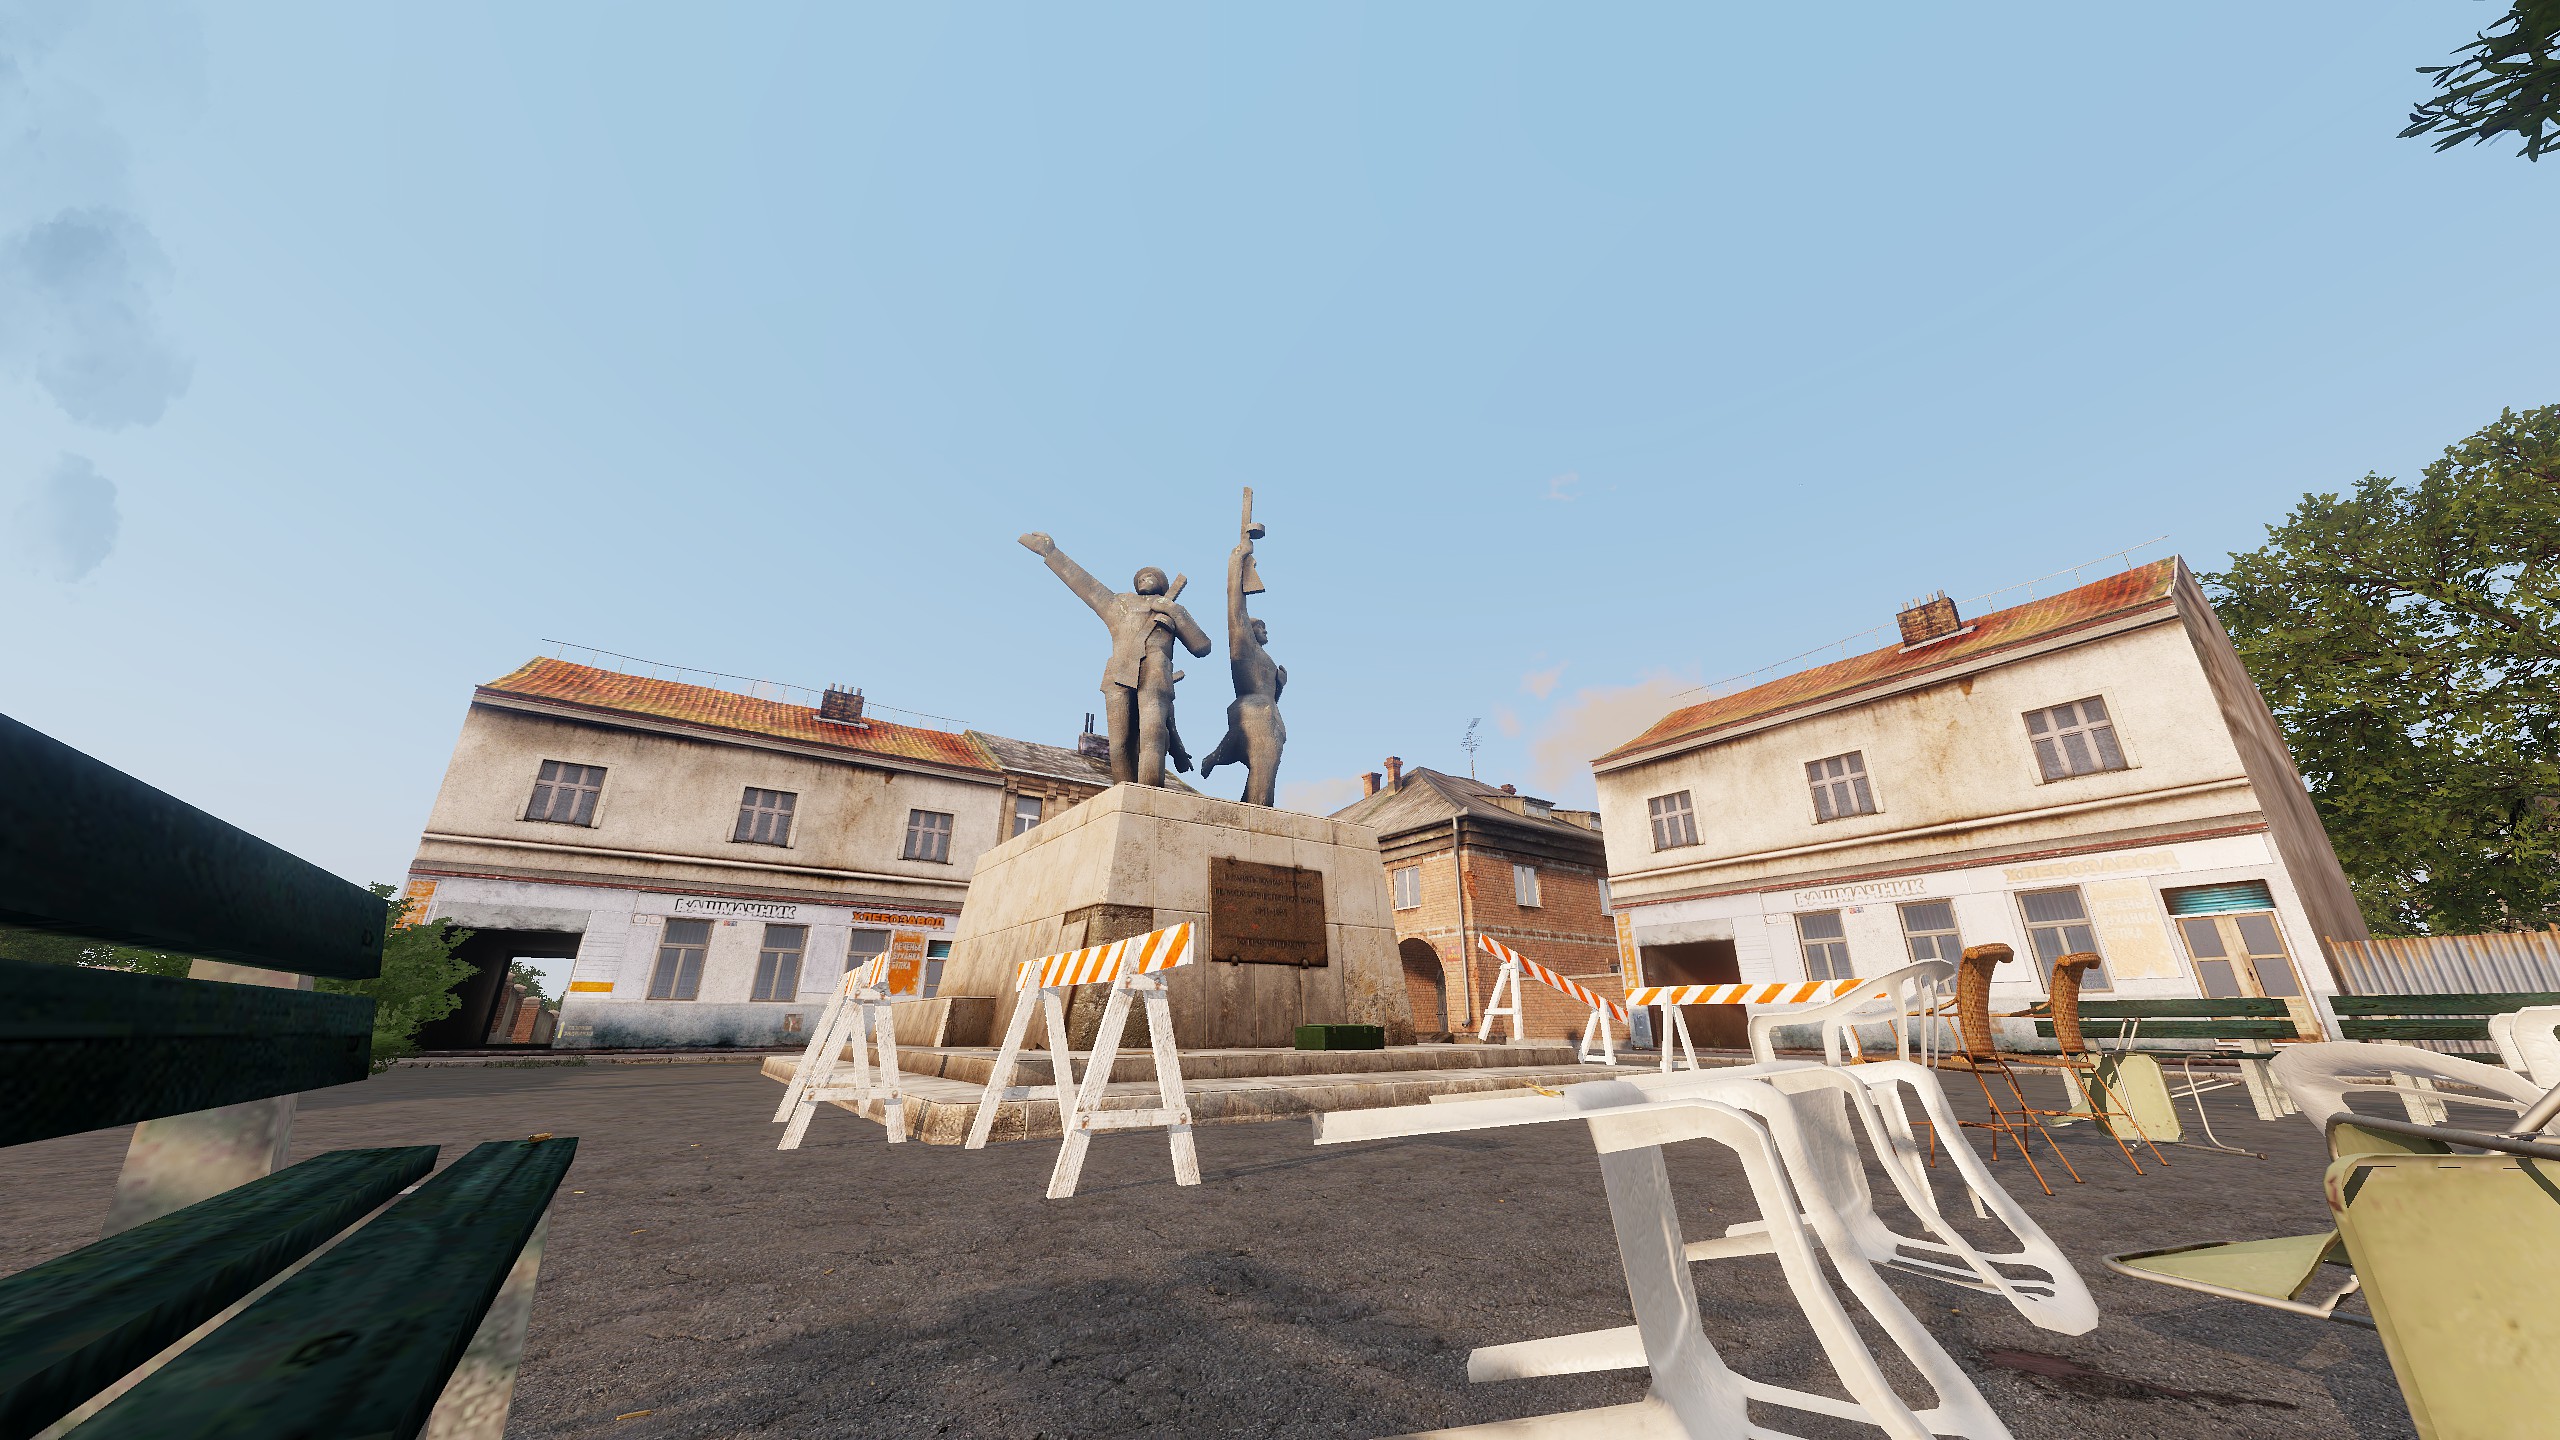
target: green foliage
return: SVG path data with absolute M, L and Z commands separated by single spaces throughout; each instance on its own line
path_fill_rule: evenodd
M 2418 68 L 2420 74 L 2431 76 L 2437 93 L 2414 108 L 2401 138 L 2436 133 L 2435 150 L 2442 151 L 2467 139 L 2479 144 L 2501 133 L 2512 133 L 2524 141 L 2520 154 L 2532 161 L 2560 146 L 2560 0 L 2516 0 L 2500 28 L 2479 33 L 2473 43 L 2456 52 L 2456 64 Z
M 127 947 L 44 931 L 0 925 L 0 957 L 48 963 L 77 964 L 183 978 L 193 961 L 186 956 Z
M 2369 923 L 2380 933 L 2458 933 L 2560 924 L 2560 573 L 2560 405 L 2503 415 L 2429 465 L 2414 487 L 2369 474 L 2350 496 L 2312 495 L 2221 575 L 2204 577 L 2240 653 L 2283 728 Z
M 456 958 L 453 952 L 471 933 L 443 924 L 393 923 L 386 932 L 380 975 L 368 980 L 317 979 L 314 987 L 325 992 L 371 996 L 376 1002 L 372 1057 L 374 1071 L 379 1072 L 396 1060 L 418 1052 L 414 1037 L 422 1026 L 452 1013 L 461 1003 L 455 989 L 473 970 L 469 962 Z M 378 883 L 369 887 L 375 895 L 397 905 L 393 886 Z M 394 912 L 395 922 L 406 921 L 405 906 Z
M 520 961 L 510 961 L 510 979 L 525 986 L 532 997 L 538 1001 L 546 1008 L 557 1010 L 559 997 L 548 995 L 544 988 L 545 980 L 541 972 L 525 965 Z

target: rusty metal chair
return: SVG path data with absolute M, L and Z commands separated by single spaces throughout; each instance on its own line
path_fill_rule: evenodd
M 2040 1057 L 2013 1057 L 2010 1062 L 2061 1068 L 2083 1105 L 2063 1112 L 2041 1111 L 2037 1114 L 2089 1120 L 2113 1140 L 2138 1175 L 2144 1171 L 2122 1131 L 2129 1128 L 2162 1167 L 2169 1165 L 2135 1110 L 2146 1099 L 2166 1104 L 2166 1088 L 2159 1084 L 2156 1062 L 2147 1062 L 2157 1096 L 2136 1096 L 2124 1073 L 2130 1062 L 2148 1057 L 2106 1056 L 2087 1045 L 2080 1023 L 2079 996 L 2087 972 L 2102 963 L 2095 952 L 2074 952 L 2055 960 L 2049 990 L 2050 1013 L 2061 1058 L 2058 1062 Z
M 1997 1161 L 2001 1136 L 2009 1136 L 2047 1196 L 2054 1193 L 2028 1148 L 2028 1135 L 2039 1135 L 2075 1183 L 2084 1183 L 2040 1120 L 2040 1114 L 2062 1113 L 2036 1107 L 2028 1101 L 2008 1057 L 1999 1050 L 1989 1008 L 1989 995 L 1994 969 L 2014 958 L 2014 950 L 2004 943 L 1970 946 L 1962 952 L 1956 987 L 1957 1028 L 1961 1051 L 1940 1057 L 1939 1067 L 1974 1073 L 1992 1117 L 1989 1121 L 1960 1121 L 1962 1128 L 1981 1128 L 1992 1132 L 1991 1160 Z M 2004 1104 L 1991 1082 L 1996 1074 L 2012 1097 Z

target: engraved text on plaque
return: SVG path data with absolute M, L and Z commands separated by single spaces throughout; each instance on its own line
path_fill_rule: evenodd
M 1208 929 L 1209 955 L 1212 960 L 1321 967 L 1329 964 L 1322 872 L 1214 856 L 1209 862 L 1210 916 Z

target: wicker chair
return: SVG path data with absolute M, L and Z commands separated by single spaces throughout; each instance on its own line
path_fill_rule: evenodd
M 2085 1111 L 2063 1112 L 2078 1118 L 2088 1118 L 2117 1143 L 2121 1153 L 2138 1175 L 2143 1168 L 2122 1133 L 2129 1128 L 2162 1167 L 2169 1164 L 2128 1106 L 2119 1101 L 2114 1073 L 2101 1055 L 2086 1044 L 2079 1020 L 2078 997 L 2087 972 L 2101 964 L 2101 957 L 2094 952 L 2074 952 L 2055 960 L 2050 985 L 2050 1010 L 2061 1057 L 2059 1065 L 2073 1072 L 2077 1091 L 2087 1100 Z M 2023 1063 L 2049 1065 L 2057 1063 L 2037 1056 Z
M 2063 1113 L 2031 1106 L 2012 1067 L 2012 1058 L 1999 1050 L 1989 1008 L 1989 994 L 1995 967 L 2014 959 L 2014 950 L 2006 944 L 1993 943 L 1968 947 L 1962 953 L 1956 988 L 1957 1030 L 1962 1052 L 1941 1057 L 1940 1067 L 1970 1071 L 1976 1076 L 1992 1118 L 1988 1121 L 1962 1121 L 1963 1128 L 1980 1128 L 1992 1131 L 1992 1159 L 1996 1161 L 2001 1136 L 2008 1135 L 2047 1195 L 2054 1193 L 2033 1158 L 2027 1143 L 2030 1132 L 2040 1136 L 2075 1184 L 2082 1181 L 2041 1121 L 2040 1115 Z M 2011 1097 L 2007 1103 L 2000 1099 L 1990 1080 L 1996 1073 Z

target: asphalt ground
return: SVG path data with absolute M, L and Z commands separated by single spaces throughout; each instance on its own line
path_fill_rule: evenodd
M 778 1085 L 739 1064 L 401 1070 L 302 1098 L 295 1155 L 351 1146 L 439 1143 L 448 1162 L 478 1141 L 546 1131 L 580 1137 L 581 1150 L 556 1205 L 510 1436 L 525 1437 L 1272 1435 L 1377 1435 L 1634 1400 L 1644 1388 L 1638 1371 L 1469 1386 L 1463 1371 L 1471 1347 L 1628 1324 L 1627 1303 L 1588 1138 L 1578 1125 L 1315 1149 L 1303 1121 L 1201 1129 L 1201 1186 L 1174 1187 L 1160 1132 L 1099 1138 L 1075 1199 L 1043 1199 L 1054 1142 L 961 1149 L 884 1143 L 881 1129 L 830 1107 L 797 1153 L 776 1152 Z M 2012 1155 L 1993 1170 L 2080 1267 L 2104 1315 L 2088 1336 L 2056 1336 L 1969 1292 L 1896 1276 L 1892 1282 L 2020 1437 L 2408 1436 L 2414 1433 L 2375 1334 L 2116 1277 L 2095 1260 L 2100 1251 L 2324 1230 L 2321 1138 L 2305 1121 L 2257 1122 L 2233 1089 L 2214 1097 L 2217 1130 L 2269 1155 L 2263 1162 L 2179 1149 L 2139 1177 L 2085 1125 L 2059 1132 L 2084 1181 L 2045 1198 Z M 0 1271 L 14 1271 L 94 1239 L 128 1138 L 121 1129 L 0 1151 Z M 1770 1258 L 1695 1266 L 1708 1333 L 1731 1366 L 1769 1383 L 1827 1390 L 1830 1377 Z M 1693 1143 L 1666 1152 L 1692 1239 L 1754 1214 L 1730 1155 Z M 1877 1432 L 1796 1411 L 1754 1416 L 1813 1438 Z M 1880 1342 L 1876 1350 L 1916 1404 L 1928 1395 Z M 1970 1079 L 1948 1075 L 1949 1094 L 1970 1115 Z

